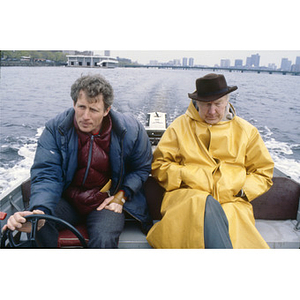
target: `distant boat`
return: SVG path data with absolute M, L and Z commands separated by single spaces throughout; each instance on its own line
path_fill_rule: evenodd
M 97 66 L 104 68 L 114 68 L 118 66 L 118 61 L 114 59 L 110 58 L 103 60 L 97 63 Z

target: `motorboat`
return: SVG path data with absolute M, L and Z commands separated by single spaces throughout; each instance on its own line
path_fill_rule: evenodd
M 251 201 L 253 208 L 257 229 L 271 248 L 292 249 L 300 249 L 300 184 L 275 167 L 273 178 L 273 185 L 266 193 Z M 0 217 L 1 229 L 6 222 L 8 217 L 17 211 L 26 210 L 29 204 L 30 194 L 30 178 L 25 178 L 1 196 L 0 200 L 1 208 Z M 146 235 L 140 230 L 140 223 L 132 217 L 125 213 L 126 217 L 125 223 L 125 227 L 119 239 L 119 248 L 124 249 L 132 249 L 151 248 L 146 239 Z M 58 248 L 75 248 L 86 247 L 88 242 L 88 235 L 85 226 L 81 225 L 74 227 L 69 224 L 65 224 L 67 229 L 61 231 L 59 236 L 58 243 Z M 161 217 L 160 208 L 164 193 L 164 189 L 158 184 L 154 178 L 150 175 L 144 186 L 145 193 L 150 212 L 154 222 L 160 221 Z M 166 114 L 161 112 L 152 112 L 147 114 L 147 120 L 145 128 L 153 147 L 157 144 L 167 127 Z M 1 235 L 1 247 L 29 247 L 34 245 L 34 232 L 32 232 L 29 238 L 24 233 L 16 232 L 13 233 Z M 36 225 L 39 218 L 31 218 L 33 231 L 36 230 Z M 38 217 L 43 218 L 44 214 Z M 61 220 L 55 220 L 54 221 L 61 222 Z

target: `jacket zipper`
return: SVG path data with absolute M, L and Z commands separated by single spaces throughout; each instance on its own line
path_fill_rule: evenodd
M 92 135 L 91 138 L 89 152 L 87 167 L 85 173 L 84 178 L 82 183 L 82 187 L 84 185 L 87 178 L 91 162 L 92 156 L 92 152 L 93 148 L 92 150 L 93 147 L 94 135 Z
M 123 147 L 123 143 L 124 137 L 126 132 L 124 132 L 122 136 L 121 143 L 121 166 L 120 175 L 117 185 L 113 194 L 117 194 L 116 193 L 118 190 L 120 186 L 122 178 L 123 170 L 123 151 L 124 151 Z

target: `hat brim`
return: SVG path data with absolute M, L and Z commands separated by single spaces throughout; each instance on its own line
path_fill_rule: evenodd
M 220 99 L 222 97 L 238 89 L 238 87 L 236 86 L 228 86 L 228 90 L 221 93 L 216 93 L 212 95 L 198 95 L 196 90 L 194 93 L 188 93 L 189 98 L 192 98 L 190 99 L 206 102 L 208 102 Z

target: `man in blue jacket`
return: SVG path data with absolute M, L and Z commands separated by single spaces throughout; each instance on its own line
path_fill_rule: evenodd
M 117 248 L 120 235 L 124 226 L 124 210 L 141 222 L 142 228 L 147 232 L 152 224 L 142 187 L 148 177 L 151 170 L 152 154 L 151 146 L 145 129 L 136 119 L 131 116 L 114 111 L 111 107 L 113 100 L 113 90 L 110 84 L 102 77 L 98 75 L 89 75 L 78 78 L 71 88 L 71 96 L 74 103 L 74 107 L 60 114 L 53 119 L 47 122 L 44 130 L 38 142 L 34 163 L 31 169 L 31 192 L 30 205 L 28 211 L 18 212 L 9 218 L 6 226 L 12 230 L 28 232 L 30 224 L 25 222 L 24 216 L 34 213 L 51 214 L 67 221 L 74 225 L 81 222 L 86 222 L 89 238 L 89 248 Z M 49 222 L 40 224 L 38 235 L 39 244 L 45 247 L 57 247 L 58 228 Z

